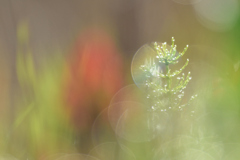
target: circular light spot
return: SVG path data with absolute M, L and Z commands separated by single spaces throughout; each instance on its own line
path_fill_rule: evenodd
M 198 19 L 201 24 L 207 28 L 212 30 L 221 32 L 222 31 L 226 31 L 231 29 L 234 25 L 239 16 L 239 5 L 237 0 L 203 0 L 199 3 L 197 3 L 193 5 L 194 8 Z
M 174 2 L 185 5 L 194 4 L 199 2 L 202 0 L 173 0 Z

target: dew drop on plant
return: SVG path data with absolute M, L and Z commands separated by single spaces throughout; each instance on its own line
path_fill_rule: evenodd
M 155 109 L 154 106 L 150 107 L 154 110 Z

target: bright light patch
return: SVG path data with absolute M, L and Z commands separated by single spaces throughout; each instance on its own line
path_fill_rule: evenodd
M 239 15 L 239 5 L 237 0 L 203 0 L 199 3 L 197 3 L 193 5 L 194 8 L 199 21 L 202 25 L 209 29 L 220 32 L 230 30 L 234 25 Z

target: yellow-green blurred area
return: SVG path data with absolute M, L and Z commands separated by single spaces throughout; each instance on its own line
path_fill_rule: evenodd
M 0 0 L 0 159 L 15 160 L 145 160 L 238 160 L 240 156 L 240 11 L 240 0 L 101 0 L 97 1 L 77 0 Z M 189 48 L 178 64 L 169 67 L 173 71 L 180 68 L 188 58 L 190 63 L 185 69 L 186 73 L 191 70 L 192 79 L 186 89 L 184 102 L 194 94 L 199 95 L 184 112 L 165 113 L 161 112 L 145 112 L 149 106 L 144 103 L 146 95 L 142 93 L 141 86 L 135 84 L 132 76 L 144 77 L 146 75 L 131 75 L 131 69 L 139 66 L 132 66 L 132 59 L 140 47 L 155 41 L 171 43 L 171 37 L 176 38 L 177 51 L 181 52 L 188 43 Z M 149 53 L 143 53 L 144 58 L 149 58 Z

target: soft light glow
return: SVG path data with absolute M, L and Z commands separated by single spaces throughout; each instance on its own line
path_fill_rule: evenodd
M 197 3 L 193 5 L 198 19 L 201 24 L 207 28 L 216 31 L 226 31 L 232 29 L 239 16 L 239 2 L 236 0 L 203 0 L 199 3 Z

